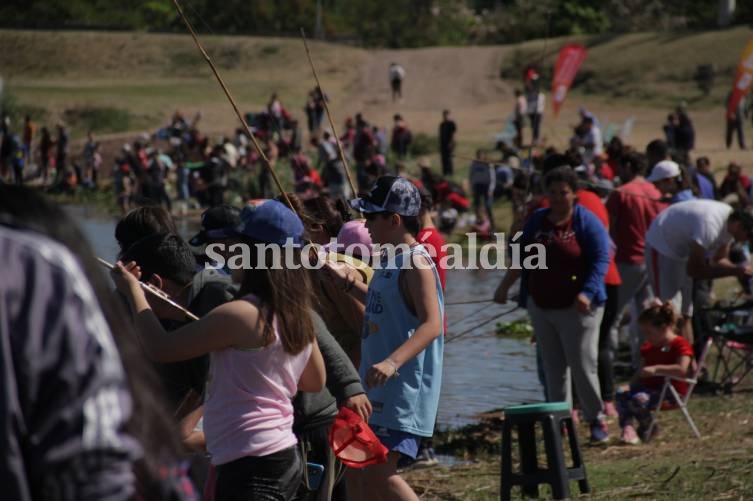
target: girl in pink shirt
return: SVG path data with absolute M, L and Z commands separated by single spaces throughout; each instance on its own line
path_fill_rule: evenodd
M 113 276 L 118 288 L 130 301 L 141 343 L 147 354 L 155 362 L 172 362 L 194 358 L 207 353 L 211 354 L 211 368 L 204 408 L 204 431 L 208 450 L 217 469 L 216 499 L 292 499 L 300 485 L 303 468 L 292 429 L 293 419 L 292 399 L 298 391 L 319 392 L 325 383 L 325 369 L 315 338 L 310 312 L 312 295 L 307 270 L 299 265 L 298 269 L 285 269 L 282 258 L 285 254 L 258 250 L 257 244 L 284 245 L 288 239 L 300 248 L 304 228 L 299 218 L 289 209 L 277 201 L 268 201 L 257 207 L 246 206 L 241 213 L 238 243 L 246 245 L 244 252 L 250 253 L 249 269 L 238 267 L 232 270 L 234 280 L 241 284 L 239 299 L 219 306 L 201 319 L 169 333 L 164 330 L 151 309 L 149 301 L 139 285 L 140 271 L 137 263 L 117 264 Z M 264 252 L 260 268 L 257 252 Z M 300 249 L 294 254 L 300 260 Z

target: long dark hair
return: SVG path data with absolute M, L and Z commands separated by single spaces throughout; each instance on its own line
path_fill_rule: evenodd
M 318 225 L 328 233 L 330 237 L 336 237 L 344 223 L 344 218 L 336 203 L 333 202 L 328 196 L 322 195 L 305 200 L 300 199 L 300 197 L 294 193 L 287 193 L 287 196 L 292 206 L 292 210 L 299 216 L 303 223 L 307 233 L 306 237 L 309 238 Z M 287 203 L 281 195 L 275 198 L 282 203 Z
M 126 430 L 139 441 L 144 451 L 144 457 L 134 466 L 140 493 L 145 495 L 158 482 L 160 465 L 180 455 L 180 444 L 175 425 L 166 407 L 166 400 L 161 391 L 161 384 L 151 364 L 146 359 L 138 344 L 132 324 L 124 320 L 130 318 L 122 302 L 115 294 L 84 236 L 65 211 L 32 190 L 23 187 L 0 184 L 0 214 L 5 216 L 13 226 L 42 234 L 66 247 L 78 260 L 84 275 L 88 280 L 111 331 L 123 364 L 133 402 L 133 411 Z M 156 494 L 148 499 L 160 497 Z
M 301 252 L 297 248 L 294 253 L 299 269 L 287 268 L 275 258 L 275 253 L 264 249 L 263 266 L 256 266 L 260 263 L 258 257 L 264 243 L 242 236 L 242 243 L 250 247 L 251 268 L 245 270 L 238 297 L 252 294 L 261 300 L 260 306 L 263 322 L 263 336 L 265 347 L 274 340 L 274 321 L 276 320 L 278 333 L 285 352 L 294 355 L 299 353 L 315 339 L 313 323 L 311 318 L 312 304 L 312 288 L 308 270 L 301 265 Z M 283 257 L 284 253 L 278 256 Z

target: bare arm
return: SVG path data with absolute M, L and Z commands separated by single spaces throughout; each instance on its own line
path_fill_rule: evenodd
M 298 391 L 317 393 L 322 390 L 326 381 L 326 371 L 322 355 L 319 348 L 316 340 L 314 340 L 310 357 L 302 373 L 298 382 Z
M 493 298 L 494 302 L 501 304 L 506 304 L 508 297 L 508 291 L 522 275 L 522 269 L 508 269 L 500 284 L 496 290 Z
M 687 356 L 682 356 L 677 364 L 663 364 L 644 367 L 641 371 L 641 375 L 644 377 L 661 376 L 672 376 L 682 378 L 687 377 L 689 366 L 690 368 L 691 357 Z
M 256 348 L 263 346 L 263 341 L 258 328 L 259 315 L 257 307 L 245 301 L 233 301 L 216 308 L 199 320 L 171 332 L 166 332 L 151 309 L 144 292 L 139 285 L 137 277 L 131 272 L 141 275 L 134 262 L 124 267 L 119 264 L 112 274 L 118 288 L 130 301 L 136 325 L 136 330 L 140 341 L 149 358 L 157 362 L 171 362 L 191 359 L 210 352 L 231 347 Z
M 442 318 L 436 290 L 436 283 L 430 260 L 422 256 L 413 256 L 413 267 L 401 271 L 405 274 L 405 288 L 410 295 L 410 299 L 415 309 L 419 324 L 412 336 L 402 344 L 385 360 L 372 366 L 367 373 L 365 380 L 367 387 L 382 386 L 391 376 L 392 378 L 402 365 L 414 358 L 442 334 Z
M 742 276 L 746 274 L 746 269 L 732 264 L 727 257 L 730 245 L 728 244 L 719 249 L 709 263 L 706 259 L 706 250 L 701 246 L 695 242 L 691 244 L 690 253 L 687 264 L 687 272 L 692 278 L 699 279 L 712 279 L 730 276 Z
M 196 426 L 203 415 L 203 406 L 202 404 L 183 418 L 179 423 L 181 442 L 188 451 L 201 453 L 206 452 L 206 439 L 203 431 L 196 430 Z

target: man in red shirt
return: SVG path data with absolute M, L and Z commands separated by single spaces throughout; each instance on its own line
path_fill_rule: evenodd
M 623 283 L 619 286 L 617 305 L 618 314 L 614 321 L 613 338 L 616 334 L 616 326 L 620 323 L 622 311 L 632 300 L 637 313 L 642 310 L 644 302 L 652 296 L 644 260 L 645 235 L 652 221 L 668 205 L 660 201 L 661 194 L 656 187 L 644 178 L 648 164 L 645 155 L 635 152 L 630 152 L 621 159 L 620 176 L 624 184 L 612 193 L 606 203 L 611 222 L 611 236 L 616 246 L 615 260 Z M 639 349 L 643 338 L 635 324 L 630 331 L 631 360 L 634 367 L 638 366 L 640 360 Z

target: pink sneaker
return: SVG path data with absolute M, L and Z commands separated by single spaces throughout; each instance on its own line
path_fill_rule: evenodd
M 640 443 L 640 439 L 635 429 L 632 425 L 627 425 L 623 428 L 620 439 L 622 443 L 630 445 L 636 445 Z
M 605 401 L 604 404 L 604 411 L 605 415 L 609 418 L 613 418 L 618 417 L 618 413 L 614 404 L 612 401 Z

